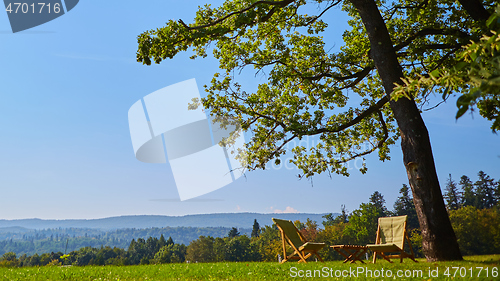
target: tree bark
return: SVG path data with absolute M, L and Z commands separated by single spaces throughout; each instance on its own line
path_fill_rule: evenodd
M 489 18 L 490 14 L 484 7 L 481 1 L 482 0 L 458 0 L 463 7 L 475 21 L 485 21 Z
M 463 260 L 460 252 L 456 237 L 450 222 L 441 191 L 436 171 L 428 132 L 414 100 L 401 98 L 396 101 L 391 99 L 390 105 L 400 130 L 403 159 L 406 168 L 409 181 L 413 194 L 413 198 L 422 232 L 423 250 L 428 261 L 457 260 Z M 359 13 L 368 35 L 371 47 L 370 55 L 382 80 L 385 91 L 387 95 L 391 94 L 396 83 L 400 83 L 404 76 L 385 23 L 374 0 L 349 0 Z

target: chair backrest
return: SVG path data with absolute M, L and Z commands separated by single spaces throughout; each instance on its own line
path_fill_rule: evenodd
M 379 233 L 380 242 L 376 244 L 387 244 L 385 243 L 393 244 L 397 246 L 403 250 L 405 235 L 405 230 L 406 226 L 407 216 L 406 216 L 388 217 L 383 217 L 378 219 L 379 227 L 380 232 Z
M 280 219 L 272 218 L 273 222 L 284 232 L 284 234 L 295 247 L 298 248 L 302 245 L 308 241 L 303 241 L 299 234 L 298 230 L 292 222 L 292 221 L 288 220 L 284 220 Z

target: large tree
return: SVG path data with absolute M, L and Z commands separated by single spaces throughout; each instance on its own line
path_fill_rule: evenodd
M 474 206 L 476 201 L 476 195 L 474 191 L 474 186 L 470 178 L 465 175 L 463 175 L 460 180 L 459 184 L 461 187 L 461 200 L 460 205 L 461 207 L 470 206 Z
M 254 219 L 253 227 L 252 228 L 251 237 L 253 238 L 257 238 L 259 236 L 260 232 L 260 226 L 256 219 Z
M 378 217 L 384 217 L 389 215 L 390 214 L 385 205 L 385 200 L 380 192 L 376 191 L 370 196 L 370 203 L 373 204 L 378 213 Z
M 399 196 L 394 204 L 394 214 L 398 216 L 407 215 L 407 224 L 410 229 L 414 229 L 419 227 L 418 219 L 412 197 L 409 193 L 410 189 L 405 183 L 399 192 L 402 196 Z
M 459 193 L 458 188 L 455 181 L 452 178 L 451 174 L 449 174 L 449 177 L 446 184 L 444 198 L 445 196 L 446 203 L 448 210 L 456 210 L 460 208 L 460 203 L 462 200 Z
M 497 204 L 495 193 L 496 185 L 495 180 L 488 175 L 482 171 L 478 171 L 478 180 L 474 183 L 476 192 L 476 198 L 475 207 L 479 209 L 491 208 Z
M 190 48 L 194 50 L 194 57 L 206 57 L 208 48 L 213 48 L 213 56 L 219 60 L 220 73 L 215 73 L 212 82 L 207 87 L 208 96 L 202 100 L 204 106 L 216 117 L 237 119 L 243 129 L 253 131 L 252 139 L 246 144 L 248 169 L 264 169 L 267 162 L 279 163 L 284 154 L 288 152 L 287 143 L 313 135 L 320 140 L 316 146 L 308 148 L 299 145 L 291 150 L 295 158 L 290 161 L 303 171 L 301 176 L 309 177 L 324 172 L 348 175 L 347 162 L 377 151 L 381 161 L 389 159 L 389 147 L 400 137 L 404 161 L 422 232 L 423 250 L 428 260 L 457 260 L 462 258 L 447 214 L 435 168 L 428 132 L 420 114 L 429 101 L 425 88 L 408 87 L 411 91 L 393 95 L 395 87 L 405 87 L 409 79 L 430 77 L 434 70 L 456 65 L 461 47 L 487 33 L 485 22 L 491 12 L 490 1 L 483 6 L 480 0 L 443 1 L 421 0 L 378 1 L 372 0 L 227 0 L 221 7 L 213 8 L 209 5 L 199 8 L 193 23 L 171 20 L 163 27 L 145 32 L 138 37 L 137 60 L 145 64 L 158 63 Z M 352 18 L 349 22 L 351 29 L 344 32 L 344 44 L 336 54 L 323 38 L 335 25 L 335 16 L 332 12 L 336 6 L 341 6 Z M 251 92 L 240 83 L 236 74 L 245 67 L 252 67 L 267 79 Z M 445 87 L 437 87 L 433 91 L 446 97 L 449 93 Z M 364 164 L 360 172 L 367 171 Z

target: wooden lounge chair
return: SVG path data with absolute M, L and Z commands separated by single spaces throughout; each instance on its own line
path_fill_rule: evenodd
M 378 219 L 378 226 L 376 240 L 375 244 L 368 244 L 367 247 L 374 252 L 373 263 L 376 263 L 376 259 L 377 255 L 392 263 L 390 259 L 399 258 L 402 264 L 404 258 L 409 258 L 415 262 L 417 262 L 415 259 L 413 249 L 406 230 L 407 216 L 398 216 L 396 217 L 384 217 Z M 407 253 L 405 247 L 405 242 L 408 242 L 408 244 L 411 254 Z M 389 255 L 386 253 L 398 253 Z
M 323 263 L 323 259 L 318 255 L 318 251 L 322 249 L 325 245 L 325 243 L 320 243 L 308 242 L 290 220 L 284 220 L 272 218 L 273 222 L 277 225 L 281 233 L 282 242 L 283 248 L 283 255 L 284 259 L 280 262 L 283 263 L 291 259 L 297 259 L 301 262 L 307 263 L 306 260 L 314 254 Z M 287 255 L 286 250 L 286 245 L 287 243 L 291 246 L 294 251 L 291 255 Z

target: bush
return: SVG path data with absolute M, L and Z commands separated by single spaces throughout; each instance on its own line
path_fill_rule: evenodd
M 185 261 L 186 252 L 186 248 L 187 247 L 182 244 L 172 244 L 164 246 L 156 253 L 156 254 L 154 258 L 154 263 L 158 264 L 169 263 L 181 263 Z
M 13 252 L 8 252 L 4 254 L 3 255 L 0 259 L 0 266 L 5 267 L 17 267 L 19 263 L 19 262 L 15 253 Z
M 450 211 L 450 217 L 462 254 L 467 255 L 475 255 L 496 254 L 500 253 L 500 211 L 498 207 L 487 209 L 478 209 L 472 206 L 467 206 L 457 210 Z

